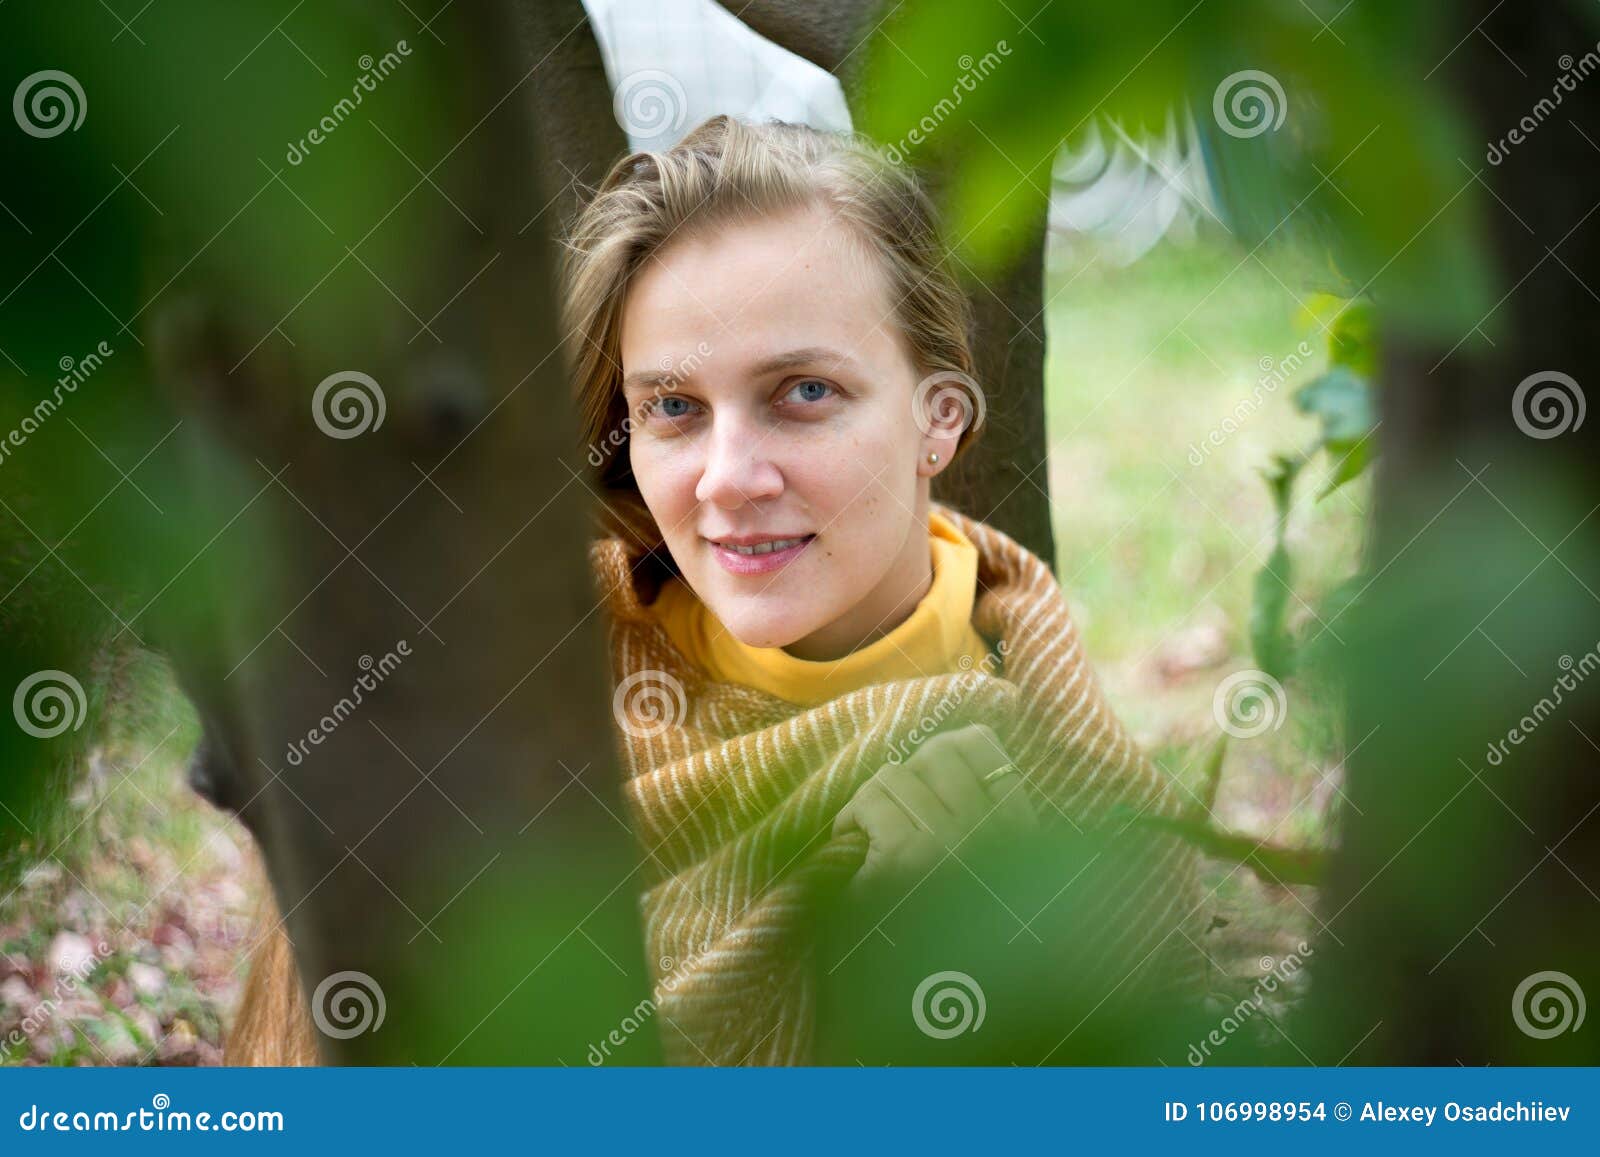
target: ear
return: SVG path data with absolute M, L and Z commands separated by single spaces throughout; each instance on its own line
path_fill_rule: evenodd
M 917 473 L 930 478 L 942 471 L 952 459 L 966 431 L 981 426 L 985 413 L 985 399 L 982 389 L 972 377 L 958 370 L 941 370 L 928 375 L 918 382 L 912 394 L 913 417 L 921 434 Z

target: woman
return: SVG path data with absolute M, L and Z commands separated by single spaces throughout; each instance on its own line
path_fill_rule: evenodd
M 566 264 L 569 347 L 601 495 L 616 532 L 593 550 L 612 622 L 612 649 L 635 825 L 658 876 L 644 897 L 648 957 L 663 962 L 656 989 L 669 1058 L 689 1063 L 791 1063 L 816 1060 L 817 1001 L 849 989 L 819 946 L 818 918 L 869 931 L 937 888 L 938 873 L 1011 879 L 988 850 L 1073 844 L 1116 805 L 1161 816 L 1182 810 L 1107 708 L 1086 668 L 1059 589 L 1045 564 L 993 529 L 930 503 L 930 482 L 964 446 L 981 416 L 964 297 L 946 269 L 930 206 L 911 175 L 856 139 L 786 125 L 750 126 L 717 116 L 665 153 L 637 153 L 616 164 L 573 228 Z M 1191 856 L 1173 843 L 1129 836 L 1096 867 L 1106 895 L 1093 946 L 1076 945 L 1078 993 L 1092 1005 L 1116 985 L 1134 993 L 1192 965 L 1198 906 Z M 963 919 L 966 937 L 934 936 L 928 961 L 888 954 L 919 980 L 958 955 L 1003 964 Z M 1057 859 L 1023 858 L 1020 873 L 1054 862 L 1044 901 L 1066 883 Z M 1041 968 L 1063 994 L 1061 944 Z M 856 956 L 862 935 L 840 936 L 831 956 Z M 900 1014 L 912 989 L 877 988 Z M 1111 980 L 1088 983 L 1097 963 Z
M 1108 709 L 1084 661 L 1056 579 L 1038 558 L 985 524 L 930 502 L 930 482 L 972 438 L 982 418 L 964 297 L 945 266 L 930 205 L 912 176 L 857 139 L 778 123 L 752 127 L 719 115 L 669 150 L 619 160 L 573 226 L 564 260 L 569 353 L 607 529 L 591 556 L 608 614 L 628 806 L 652 874 L 642 902 L 657 1018 L 671 1062 L 773 1065 L 853 1058 L 914 1022 L 923 1041 L 948 1039 L 947 1006 L 903 1013 L 940 976 L 962 977 L 969 1025 L 990 1006 L 1010 1030 L 1042 1009 L 1096 1009 L 1114 994 L 1136 998 L 1191 980 L 1200 907 L 1190 853 L 1114 814 L 1177 817 L 1183 809 Z M 296 1016 L 254 983 L 240 1025 Z M 879 948 L 899 934 L 908 946 L 888 959 Z M 970 877 L 992 898 L 959 898 Z M 1031 956 L 997 934 L 1038 941 Z M 1000 905 L 1016 922 L 986 929 Z M 280 944 L 275 969 L 292 967 Z

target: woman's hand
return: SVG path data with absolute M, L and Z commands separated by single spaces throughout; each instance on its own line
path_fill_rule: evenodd
M 884 765 L 837 814 L 833 829 L 835 835 L 854 828 L 869 836 L 867 859 L 849 885 L 856 898 L 892 905 L 923 880 L 951 852 L 964 858 L 1038 829 L 1039 823 L 1022 778 L 991 728 L 978 724 L 940 732 L 927 740 L 899 765 Z

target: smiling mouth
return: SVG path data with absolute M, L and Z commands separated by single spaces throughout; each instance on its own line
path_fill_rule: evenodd
M 746 556 L 762 555 L 785 550 L 805 544 L 815 538 L 814 534 L 793 537 L 771 539 L 754 543 L 742 543 L 732 540 L 708 540 L 714 546 Z
M 773 574 L 785 568 L 805 553 L 817 538 L 816 534 L 780 537 L 766 537 L 751 535 L 719 540 L 706 539 L 716 560 L 727 573 L 736 576 L 752 576 Z

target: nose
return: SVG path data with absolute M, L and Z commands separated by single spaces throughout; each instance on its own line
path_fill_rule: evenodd
M 717 423 L 706 443 L 706 456 L 695 493 L 697 500 L 731 510 L 755 500 L 774 497 L 782 492 L 784 485 L 783 475 L 772 457 L 770 440 L 756 427 L 733 418 Z

